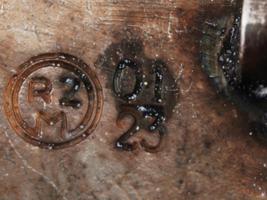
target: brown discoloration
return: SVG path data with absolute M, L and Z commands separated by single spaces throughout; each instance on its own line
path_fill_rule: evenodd
M 124 28 L 122 31 L 113 33 L 117 41 L 111 44 L 97 60 L 95 66 L 100 68 L 107 78 L 108 81 L 106 87 L 112 90 L 115 98 L 117 110 L 122 113 L 126 112 L 133 115 L 137 121 L 135 123 L 125 134 L 126 135 L 135 134 L 140 131 L 135 131 L 136 128 L 144 129 L 140 123 L 145 120 L 141 113 L 139 117 L 134 114 L 134 109 L 130 112 L 124 104 L 129 103 L 130 107 L 141 105 L 161 106 L 166 119 L 167 121 L 172 116 L 174 107 L 178 99 L 179 89 L 176 80 L 172 73 L 173 67 L 166 66 L 165 62 L 160 59 L 159 55 L 154 55 L 154 58 L 150 58 L 146 55 L 144 43 L 145 39 L 140 28 Z M 141 71 L 143 78 L 143 83 L 148 84 L 143 86 L 135 101 L 128 102 L 123 97 L 116 96 L 114 85 L 116 75 L 116 71 L 119 63 L 125 59 L 128 59 L 132 62 L 136 63 L 136 65 Z M 162 93 L 163 96 L 162 103 L 155 102 L 155 73 L 153 73 L 153 67 L 155 63 L 159 63 L 162 65 L 163 76 Z M 128 81 L 121 82 L 122 85 L 130 91 L 132 91 L 131 83 L 135 77 L 131 75 Z M 160 131 L 160 139 L 159 144 L 164 136 L 161 136 L 164 131 Z M 141 144 L 147 144 L 143 138 Z M 121 108 L 125 106 L 125 110 Z M 135 141 L 135 149 L 137 145 Z M 147 129 L 145 132 L 149 132 Z
M 103 113 L 99 125 L 89 139 L 71 148 L 52 152 L 36 148 L 27 144 L 14 134 L 13 130 L 8 125 L 2 109 L 0 113 L 2 133 L 0 139 L 1 146 L 0 151 L 5 155 L 0 158 L 1 172 L 0 195 L 2 199 L 81 199 L 171 199 L 261 199 L 262 192 L 266 192 L 265 167 L 267 150 L 265 146 L 260 145 L 249 136 L 249 128 L 247 124 L 247 116 L 240 112 L 223 97 L 219 96 L 200 67 L 198 42 L 201 40 L 202 22 L 214 13 L 224 16 L 224 13 L 217 10 L 234 6 L 227 1 L 197 1 L 193 0 L 159 1 L 98 1 L 67 0 L 45 1 L 19 1 L 11 0 L 0 2 L 0 32 L 1 94 L 11 75 L 17 71 L 17 66 L 35 55 L 46 52 L 66 52 L 81 58 L 95 69 L 104 91 L 104 104 Z M 180 95 L 168 123 L 168 137 L 165 148 L 156 154 L 150 154 L 142 151 L 130 153 L 116 151 L 113 147 L 114 138 L 119 136 L 116 124 L 117 112 L 115 99 L 111 88 L 108 69 L 101 68 L 98 61 L 101 55 L 108 60 L 117 52 L 105 53 L 115 44 L 119 45 L 133 40 L 143 48 L 140 58 L 159 59 L 165 62 L 179 87 Z M 135 51 L 124 49 L 123 53 L 130 55 Z M 130 32 L 130 37 L 125 36 Z
M 86 138 L 96 128 L 102 113 L 103 101 L 102 88 L 96 75 L 89 67 L 88 65 L 78 58 L 68 54 L 58 53 L 54 54 L 50 53 L 37 56 L 22 64 L 17 74 L 11 77 L 5 91 L 4 105 L 6 117 L 15 132 L 26 141 L 34 145 L 45 148 L 52 149 L 61 148 L 76 144 Z M 69 91 L 65 89 L 63 83 L 70 86 Z M 57 124 L 60 124 L 58 131 L 56 128 Z M 62 80 L 61 78 L 63 74 L 65 78 Z

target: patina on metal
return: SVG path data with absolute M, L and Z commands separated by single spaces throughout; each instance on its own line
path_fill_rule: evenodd
M 78 143 L 87 137 L 96 127 L 101 116 L 103 100 L 102 93 L 102 89 L 96 75 L 88 65 L 76 57 L 68 54 L 60 53 L 49 53 L 34 57 L 20 66 L 18 73 L 11 78 L 6 88 L 4 101 L 6 117 L 12 127 L 18 135 L 31 144 L 44 148 L 55 149 L 67 147 Z
M 118 149 L 128 151 L 132 151 L 137 149 L 138 145 L 146 151 L 149 152 L 157 152 L 162 149 L 164 136 L 167 134 L 167 129 L 165 123 L 171 114 L 169 110 L 173 110 L 171 102 L 176 100 L 175 91 L 172 87 L 176 88 L 175 82 L 164 62 L 160 60 L 154 60 L 145 64 L 141 65 L 140 62 L 125 58 L 125 59 L 120 60 L 115 70 L 112 83 L 113 87 L 113 91 L 117 99 L 120 112 L 119 113 L 117 121 L 117 125 L 119 126 L 125 117 L 133 117 L 133 122 L 129 129 L 124 132 L 115 142 L 115 147 Z M 159 138 L 157 144 L 150 144 L 143 137 L 139 142 L 135 141 L 130 141 L 139 131 L 144 131 L 153 135 L 157 134 Z M 129 70 L 133 70 L 132 74 Z

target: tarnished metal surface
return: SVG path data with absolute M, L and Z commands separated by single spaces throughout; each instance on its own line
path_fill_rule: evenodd
M 2 95 L 0 99 L 1 108 L 0 117 L 1 121 L 0 150 L 0 200 L 51 200 L 62 199 L 66 200 L 117 199 L 145 200 L 208 199 L 266 199 L 267 184 L 266 180 L 267 169 L 266 146 L 252 139 L 247 114 L 243 113 L 223 96 L 218 95 L 201 66 L 201 52 L 199 44 L 208 35 L 213 46 L 209 45 L 207 58 L 204 62 L 211 66 L 212 60 L 217 60 L 217 50 L 221 48 L 220 36 L 213 34 L 212 23 L 221 21 L 226 27 L 233 18 L 231 9 L 237 6 L 236 1 L 221 0 L 207 1 L 183 0 L 171 1 L 167 0 L 145 1 L 94 0 L 90 1 L 51 0 L 39 0 L 8 1 L 2 0 L 0 4 L 0 91 Z M 103 112 L 95 131 L 86 139 L 71 147 L 58 150 L 42 149 L 26 142 L 18 136 L 8 122 L 8 118 L 4 111 L 4 91 L 12 76 L 19 73 L 19 66 L 32 57 L 47 52 L 64 52 L 82 59 L 96 74 L 103 89 Z M 172 113 L 165 125 L 168 129 L 164 148 L 154 154 L 139 149 L 129 152 L 117 150 L 114 146 L 116 139 L 129 128 L 126 122 L 120 128 L 116 123 L 119 112 L 119 98 L 114 94 L 112 83 L 114 71 L 119 61 L 130 56 L 146 65 L 150 61 L 160 60 L 165 63 L 177 87 L 174 90 L 178 98 L 173 100 Z M 156 143 L 158 142 L 143 131 L 137 136 Z
M 262 81 L 266 82 L 267 80 L 266 74 L 267 72 L 266 66 L 267 60 L 267 12 L 266 14 L 267 8 L 267 1 L 263 0 L 245 0 L 243 5 L 242 20 L 241 45 L 241 52 L 242 70 L 242 79 L 248 79 L 247 81 L 259 82 Z
M 81 60 L 71 55 L 60 53 L 55 54 L 44 54 L 34 57 L 19 67 L 18 73 L 12 76 L 7 86 L 4 96 L 4 106 L 6 115 L 12 127 L 17 134 L 30 143 L 37 146 L 52 149 L 62 148 L 71 145 L 76 144 L 86 138 L 96 127 L 102 113 L 103 99 L 101 86 L 94 72 Z

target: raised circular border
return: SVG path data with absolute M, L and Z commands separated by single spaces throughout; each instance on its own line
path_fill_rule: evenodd
M 86 63 L 80 59 L 72 55 L 64 53 L 46 53 L 31 58 L 23 64 L 19 66 L 17 74 L 11 77 L 6 87 L 4 94 L 4 109 L 9 123 L 16 133 L 19 136 L 27 142 L 35 146 L 39 146 L 40 148 L 51 149 L 60 149 L 75 145 L 79 143 L 89 136 L 96 128 L 101 116 L 103 107 L 103 94 L 101 85 L 97 77 L 96 73 L 92 71 Z M 30 136 L 26 129 L 18 120 L 19 113 L 17 112 L 19 109 L 18 103 L 15 104 L 13 103 L 18 101 L 16 96 L 19 91 L 21 85 L 27 77 L 23 77 L 22 75 L 27 72 L 30 71 L 29 75 L 35 71 L 35 68 L 39 69 L 44 67 L 39 66 L 44 62 L 59 63 L 65 64 L 69 66 L 73 66 L 75 68 L 68 70 L 79 73 L 86 76 L 90 82 L 93 90 L 95 103 L 93 107 L 93 118 L 90 118 L 90 123 L 85 125 L 84 130 L 75 138 L 71 140 L 63 142 L 57 143 L 49 143 L 41 141 L 35 138 Z

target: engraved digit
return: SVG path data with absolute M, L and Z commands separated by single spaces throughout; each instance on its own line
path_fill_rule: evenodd
M 163 124 L 166 119 L 165 115 L 163 111 L 163 107 L 161 106 L 141 105 L 143 106 L 137 106 L 137 109 L 140 113 L 141 111 L 144 119 L 151 117 L 150 118 L 154 119 L 154 121 L 148 125 L 146 129 L 150 132 L 155 133 L 157 132 L 159 135 L 159 140 L 158 144 L 154 145 L 150 145 L 144 138 L 140 143 L 144 150 L 148 152 L 156 152 L 161 146 L 163 139 L 164 136 L 166 132 L 165 126 L 164 128 Z
M 81 100 L 74 98 L 75 94 L 79 91 L 80 87 L 80 80 L 76 78 L 68 77 L 61 77 L 60 80 L 60 82 L 68 86 L 70 89 L 64 93 L 63 97 L 59 100 L 60 105 L 68 107 L 76 108 L 80 108 L 82 104 Z
M 145 118 L 151 117 L 155 120 L 148 126 L 148 130 L 150 131 L 154 131 L 158 129 L 158 127 L 159 127 L 164 123 L 166 119 L 165 115 L 161 106 L 143 105 L 140 105 L 136 106 L 137 110 L 142 113 L 144 119 Z
M 113 78 L 113 89 L 115 94 L 119 97 L 128 102 L 136 100 L 136 99 L 142 90 L 143 88 L 143 74 L 142 70 L 136 63 L 131 60 L 127 59 L 121 60 L 117 67 Z M 122 94 L 121 86 L 122 88 L 121 80 L 123 71 L 126 70 L 127 66 L 135 71 L 135 84 L 134 88 L 132 92 L 128 94 Z
M 159 140 L 157 144 L 155 145 L 151 145 L 144 139 L 142 139 L 140 145 L 141 143 L 141 145 L 144 149 L 144 150 L 148 152 L 153 153 L 157 152 L 161 147 L 163 143 L 163 139 L 165 134 L 166 134 L 166 128 L 164 126 L 160 126 L 157 130 L 156 132 L 159 134 Z
M 127 107 L 125 107 L 123 111 L 121 113 L 120 112 L 117 120 L 117 124 L 119 124 L 122 119 L 128 115 L 129 116 L 133 117 L 134 121 L 129 129 L 118 138 L 115 143 L 115 147 L 122 150 L 128 151 L 132 151 L 136 149 L 137 147 L 137 143 L 135 142 L 131 143 L 127 142 L 128 140 L 138 132 L 140 128 L 138 119 L 139 117 L 137 112 L 131 108 Z
M 162 102 L 162 98 L 163 94 L 162 96 L 163 90 L 162 92 L 163 76 L 164 64 L 159 61 L 156 61 L 153 65 L 153 72 L 155 76 L 155 84 L 154 91 L 155 99 L 157 103 L 161 103 Z

